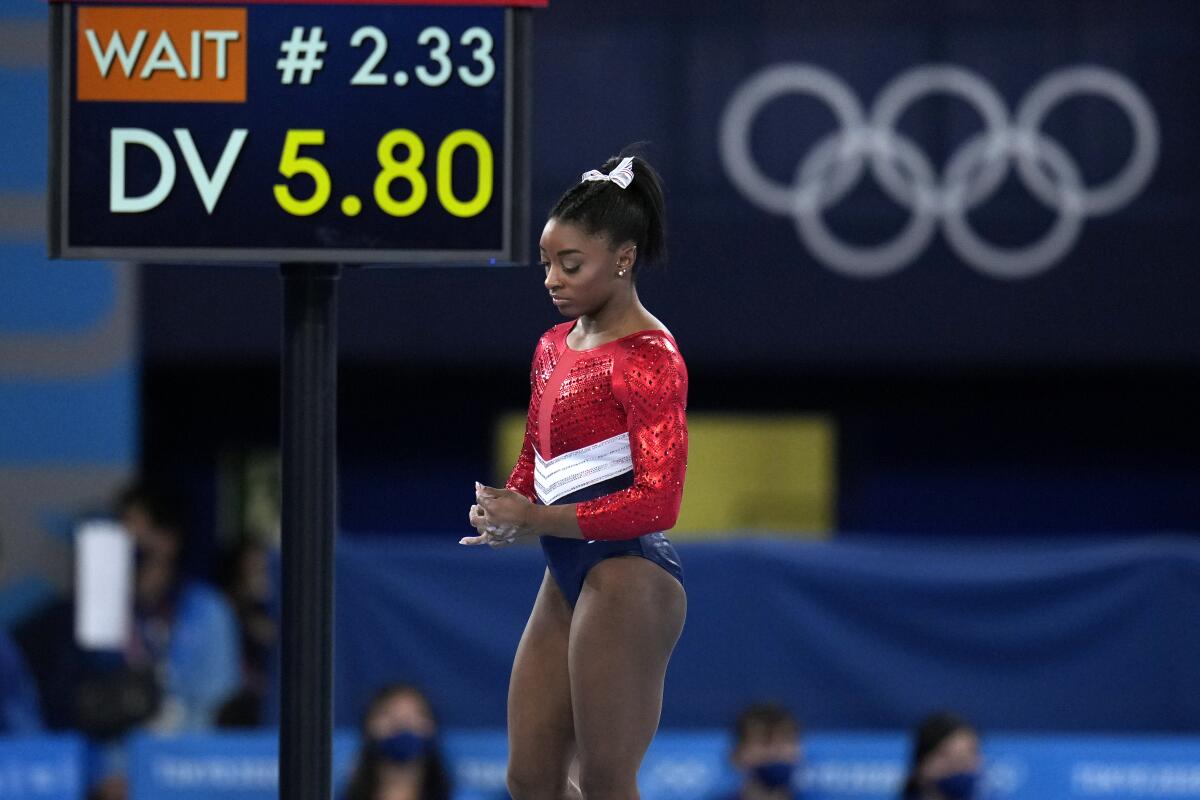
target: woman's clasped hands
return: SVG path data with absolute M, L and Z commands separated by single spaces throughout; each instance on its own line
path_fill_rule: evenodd
M 463 537 L 459 543 L 465 545 L 488 545 L 492 547 L 501 547 L 513 543 L 518 537 L 531 535 L 533 531 L 530 524 L 532 505 L 528 498 L 515 491 L 490 487 L 475 482 L 476 503 L 471 506 L 469 513 L 469 522 L 479 535 Z

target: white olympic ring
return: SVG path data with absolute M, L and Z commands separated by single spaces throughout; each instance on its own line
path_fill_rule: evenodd
M 1158 163 L 1159 131 L 1155 110 L 1138 87 L 1122 75 L 1105 67 L 1086 65 L 1054 70 L 1028 91 L 1011 117 L 1000 94 L 980 75 L 957 65 L 927 63 L 902 73 L 884 87 L 868 115 L 843 80 L 816 65 L 792 63 L 767 67 L 736 90 L 723 113 L 719 134 L 721 156 L 731 181 L 752 204 L 772 214 L 791 216 L 804 243 L 817 259 L 833 270 L 856 279 L 881 277 L 904 269 L 929 245 L 940 221 L 948 244 L 966 263 L 982 273 L 998 279 L 1028 278 L 1046 271 L 1066 255 L 1079 238 L 1085 218 L 1111 213 L 1129 203 L 1145 186 Z M 1130 158 L 1114 176 L 1098 186 L 1086 187 L 1079 167 L 1063 145 L 1041 130 L 1042 123 L 1057 105 L 1075 95 L 1098 95 L 1114 103 L 1131 121 L 1133 141 Z M 815 143 L 800 163 L 790 186 L 763 174 L 750 150 L 750 130 L 757 116 L 768 103 L 788 94 L 806 94 L 821 100 L 832 110 L 841 128 Z M 1056 220 L 1040 239 L 1022 247 L 1002 247 L 986 241 L 969 225 L 967 214 L 990 198 L 1003 182 L 1015 162 L 1017 176 L 1033 197 L 1056 214 Z M 895 127 L 908 107 L 928 94 L 952 95 L 969 103 L 983 120 L 984 130 L 968 139 L 950 156 L 940 176 L 923 149 Z M 888 197 L 912 214 L 907 224 L 889 241 L 867 247 L 841 241 L 824 222 L 823 213 L 844 199 L 868 168 Z

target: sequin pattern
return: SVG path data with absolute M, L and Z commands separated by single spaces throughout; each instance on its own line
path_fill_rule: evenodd
M 582 353 L 566 349 L 565 337 L 574 323 L 568 322 L 549 330 L 538 343 L 531 370 L 531 394 L 523 449 L 506 486 L 537 502 L 533 487 L 534 446 L 545 460 L 628 431 L 633 465 L 633 484 L 627 488 L 577 505 L 575 514 L 584 537 L 591 540 L 627 539 L 671 528 L 678 517 L 686 468 L 687 446 L 686 406 L 687 392 L 687 369 L 672 339 L 657 330 L 636 334 Z
M 538 412 L 546 385 L 550 378 L 558 359 L 558 350 L 551 335 L 556 329 L 552 329 L 539 340 L 532 359 L 530 381 L 530 400 L 522 449 L 505 487 L 518 492 L 533 502 L 538 502 L 534 487 L 534 460 L 533 443 L 537 440 L 538 430 Z

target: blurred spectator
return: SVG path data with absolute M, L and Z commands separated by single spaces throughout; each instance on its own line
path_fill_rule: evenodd
M 221 727 L 254 727 L 263 724 L 263 706 L 268 685 L 270 660 L 277 637 L 277 624 L 271 613 L 273 592 L 269 553 L 266 547 L 254 541 L 245 541 L 227 557 L 223 570 L 223 587 L 235 611 L 239 627 L 242 658 L 241 667 L 241 688 L 220 710 L 217 721 Z
M 75 693 L 83 672 L 83 654 L 74 644 L 73 602 L 68 598 L 57 600 L 29 616 L 14 628 L 13 637 L 24 653 L 41 699 L 42 718 L 47 728 L 55 731 L 77 728 Z
M 136 726 L 160 733 L 207 730 L 215 727 L 217 710 L 239 688 L 240 658 L 236 619 L 223 596 L 207 583 L 181 574 L 180 564 L 185 538 L 185 520 L 181 505 L 170 492 L 140 484 L 126 489 L 117 501 L 117 517 L 134 540 L 135 574 L 133 629 L 123 653 L 109 655 L 107 667 L 84 680 L 79 689 L 78 703 L 81 728 L 95 736 L 116 737 Z M 99 800 L 123 800 L 128 794 L 122 767 L 123 754 L 119 744 L 108 748 L 97 771 L 104 776 L 92 795 Z M 90 656 L 93 666 L 104 657 Z M 131 708 L 126 698 L 138 698 Z M 119 695 L 123 703 L 112 702 Z
M 14 640 L 4 631 L 0 631 L 0 735 L 22 735 L 42 732 L 43 724 L 38 702 L 37 687 L 27 667 L 24 657 Z
M 776 704 L 763 703 L 750 706 L 740 713 L 734 725 L 734 743 L 730 760 L 742 776 L 741 785 L 727 800 L 788 800 L 794 797 L 794 779 L 802 761 L 801 730 L 800 722 L 786 709 Z
M 342 800 L 450 800 L 451 784 L 437 742 L 438 726 L 429 702 L 422 692 L 412 685 L 400 683 L 385 688 L 373 698 L 364 716 L 362 727 L 362 745 L 354 771 Z
M 912 756 L 910 770 L 901 796 L 903 800 L 970 800 L 977 797 L 981 770 L 981 760 L 979 738 L 974 728 L 953 713 L 941 712 L 928 717 L 919 724 L 913 735 Z
M 124 649 L 113 651 L 83 651 L 74 640 L 74 605 L 70 598 L 41 611 L 22 624 L 17 637 L 28 654 L 45 700 L 46 720 L 51 728 L 80 730 L 98 745 L 90 769 L 94 797 L 117 800 L 127 794 L 122 769 L 124 734 L 140 729 L 161 732 L 199 731 L 214 728 L 218 708 L 241 684 L 240 650 L 235 615 L 224 597 L 206 582 L 183 575 L 180 566 L 185 537 L 185 515 L 172 493 L 140 484 L 126 489 L 117 500 L 116 515 L 133 540 L 135 556 L 133 625 Z
M 240 656 L 236 620 L 226 600 L 210 584 L 180 575 L 180 557 L 184 542 L 184 519 L 169 495 L 143 486 L 133 486 L 121 495 L 118 506 L 119 519 L 134 539 L 136 557 L 134 630 L 123 655 L 127 668 L 152 668 L 163 690 L 163 700 L 157 713 L 148 723 L 152 729 L 163 732 L 213 728 L 218 708 L 240 685 Z

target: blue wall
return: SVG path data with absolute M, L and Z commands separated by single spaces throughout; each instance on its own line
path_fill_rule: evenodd
M 783 701 L 815 728 L 904 729 L 934 708 L 953 707 L 987 730 L 1194 732 L 1200 719 L 1200 698 L 1192 689 L 1200 658 L 1200 543 L 1192 537 L 1165 535 L 1142 537 L 1091 537 L 1062 542 L 1034 540 L 986 545 L 947 538 L 847 537 L 824 544 L 771 540 L 679 544 L 689 598 L 688 619 L 668 672 L 662 717 L 666 727 L 723 727 L 746 704 L 763 697 Z M 354 725 L 374 689 L 403 677 L 425 686 L 449 726 L 504 725 L 507 680 L 514 652 L 545 567 L 537 545 L 488 550 L 459 547 L 455 535 L 422 540 L 344 535 L 339 542 L 336 603 L 335 714 L 339 725 Z
M 68 536 L 73 515 L 103 506 L 134 467 L 139 456 L 138 397 L 140 362 L 138 347 L 136 268 L 97 262 L 49 262 L 46 257 L 46 224 L 48 92 L 46 4 L 0 1 L 0 101 L 5 109 L 0 134 L 0 327 L 0 515 L 5 585 L 0 593 L 0 617 L 6 621 L 69 582 Z

